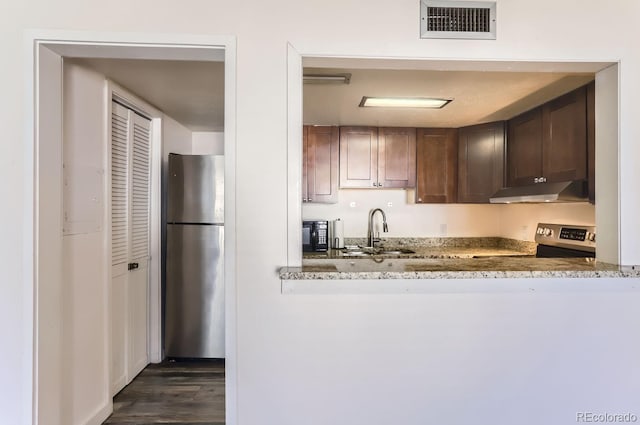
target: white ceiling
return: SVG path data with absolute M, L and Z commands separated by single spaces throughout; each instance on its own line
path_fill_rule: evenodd
M 355 58 L 326 58 L 304 57 L 305 73 L 352 73 L 350 85 L 304 84 L 304 124 L 436 127 L 459 127 L 484 122 L 507 119 L 593 80 L 595 72 L 609 65 L 604 63 L 580 63 L 469 61 L 397 60 Z M 96 70 L 150 103 L 193 131 L 222 131 L 224 127 L 224 62 L 210 58 L 203 60 L 166 60 L 144 59 L 78 58 L 68 60 Z M 454 100 L 441 110 L 410 109 L 362 108 L 358 106 L 362 96 L 425 96 L 450 98 Z
M 67 60 L 96 70 L 151 104 L 188 128 L 193 131 L 222 131 L 224 127 L 224 62 L 216 61 L 166 60 L 131 59 L 80 58 Z
M 594 79 L 594 73 L 584 71 L 597 69 L 600 64 L 581 68 L 574 66 L 574 72 L 541 72 L 483 71 L 446 71 L 427 69 L 374 69 L 346 68 L 325 68 L 305 67 L 304 74 L 352 73 L 350 84 L 304 84 L 303 90 L 304 100 L 303 118 L 305 124 L 431 127 L 460 127 L 485 122 L 508 119 L 582 85 Z M 389 96 L 432 97 L 454 99 L 442 109 L 414 109 L 366 108 L 358 107 L 363 96 Z M 351 61 L 351 65 L 366 64 L 367 60 Z M 306 59 L 305 64 L 315 63 Z M 384 68 L 384 63 L 375 65 Z M 446 67 L 455 68 L 452 63 Z

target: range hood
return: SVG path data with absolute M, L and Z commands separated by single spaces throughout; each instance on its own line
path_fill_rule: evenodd
M 583 202 L 588 200 L 587 189 L 585 180 L 577 180 L 575 181 L 548 183 L 539 183 L 527 186 L 511 187 L 502 189 L 495 193 L 490 199 L 490 203 L 535 203 L 558 202 Z

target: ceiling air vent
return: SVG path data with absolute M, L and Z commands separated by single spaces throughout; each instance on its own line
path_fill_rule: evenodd
M 443 1 L 421 0 L 421 38 L 477 39 L 496 39 L 496 2 L 461 1 Z

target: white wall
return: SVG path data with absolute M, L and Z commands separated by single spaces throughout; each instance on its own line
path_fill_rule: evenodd
M 37 394 L 34 401 L 41 417 L 60 420 L 63 412 L 60 384 L 63 378 L 64 349 L 63 338 L 63 322 L 60 318 L 64 310 L 63 301 L 64 297 L 63 260 L 63 246 L 60 229 L 63 225 L 63 200 L 60 194 L 63 189 L 63 125 L 62 120 L 63 114 L 62 95 L 63 67 L 62 59 L 47 48 L 40 47 L 40 65 L 41 72 L 38 77 L 40 85 L 38 123 L 48 130 L 41 135 L 42 145 L 39 153 L 52 161 L 39 167 L 38 185 L 40 206 L 38 211 L 47 211 L 43 214 L 37 213 L 37 224 L 41 230 L 39 243 L 49 246 L 47 255 L 38 258 L 37 267 L 38 273 L 46 276 L 47 284 L 34 289 L 34 303 L 39 306 L 34 322 L 38 324 L 38 331 L 34 336 L 34 342 L 39 348 L 34 359 L 37 369 L 36 375 L 41 394 Z M 21 360 L 28 362 L 29 358 Z
M 303 204 L 302 211 L 303 219 L 342 219 L 346 237 L 366 237 L 369 211 L 374 208 L 382 208 L 386 214 L 389 232 L 382 235 L 388 237 L 446 237 L 499 236 L 500 205 L 427 204 L 415 204 L 411 199 L 414 191 L 396 190 L 366 190 L 350 189 L 338 191 L 338 204 Z M 381 219 L 376 216 L 376 224 Z
M 192 154 L 199 155 L 224 155 L 224 132 L 192 132 Z
M 103 75 L 72 64 L 65 64 L 63 88 L 64 110 L 64 174 L 65 190 L 63 199 L 64 217 L 63 249 L 62 378 L 63 386 L 60 390 L 62 416 L 58 422 L 53 418 L 42 418 L 47 423 L 83 424 L 96 416 L 105 420 L 111 406 L 109 370 L 110 355 L 108 313 L 109 284 L 107 275 L 106 226 L 105 183 L 106 175 L 105 79 Z
M 165 115 L 163 121 L 163 167 L 166 168 L 167 160 L 169 153 L 188 154 L 192 154 L 192 132 L 187 128 L 167 115 Z
M 621 202 L 627 202 L 630 194 L 622 198 L 619 191 L 602 189 L 615 187 L 620 177 L 616 165 L 620 158 L 620 148 L 618 144 L 620 128 L 618 121 L 610 118 L 614 114 L 619 114 L 619 100 L 617 95 L 619 91 L 619 66 L 615 65 L 597 74 L 596 83 L 596 93 L 602 93 L 596 97 L 595 109 L 596 119 L 596 182 L 595 180 L 598 206 L 596 216 L 596 221 L 601 229 L 604 225 L 612 231 L 605 233 L 598 233 L 597 246 L 606 246 L 605 250 L 599 250 L 598 258 L 609 263 L 616 263 L 631 264 L 635 261 L 626 259 L 638 252 L 636 248 L 620 252 L 621 244 L 625 238 L 617 237 L 620 233 L 621 217 Z M 638 196 L 631 196 L 631 202 Z M 639 260 L 635 260 L 636 265 Z
M 187 128 L 169 116 L 165 115 L 162 121 L 162 193 L 166 192 L 168 166 L 168 157 L 170 153 L 185 154 L 192 154 L 192 132 Z M 162 199 L 162 223 L 165 223 L 166 203 L 166 198 Z M 164 240 L 164 224 L 162 228 Z
M 499 235 L 508 238 L 533 241 L 537 223 L 577 224 L 588 225 L 595 225 L 595 208 L 592 204 L 586 203 L 548 204 L 534 204 L 530 205 L 520 204 L 501 205 L 499 224 Z
M 497 236 L 522 240 L 533 241 L 535 228 L 537 222 L 567 223 L 595 225 L 595 207 L 587 203 L 563 204 L 494 205 L 480 204 L 413 204 L 413 192 L 409 190 L 365 190 L 351 189 L 338 191 L 338 202 L 334 204 L 303 204 L 302 211 L 303 219 L 322 219 L 333 220 L 340 217 L 343 221 L 346 237 L 366 237 L 369 211 L 374 208 L 382 208 L 386 213 L 389 230 L 385 237 L 452 237 Z
M 349 56 L 559 60 L 620 60 L 620 114 L 621 256 L 625 264 L 640 264 L 640 197 L 636 196 L 640 173 L 637 117 L 640 113 L 640 53 L 636 45 L 640 32 L 635 20 L 640 14 L 640 2 L 611 0 L 604 9 L 599 1 L 499 0 L 497 41 L 419 40 L 418 1 L 318 1 L 242 2 L 194 0 L 188 3 L 167 3 L 160 8 L 151 0 L 79 3 L 71 0 L 28 0 L 8 4 L 0 16 L 0 45 L 4 56 L 0 86 L 5 100 L 0 106 L 4 142 L 0 144 L 0 193 L 12 206 L 0 209 L 0 222 L 7 223 L 0 246 L 3 292 L 0 302 L 0 339 L 6 348 L 0 367 L 0 410 L 6 423 L 27 424 L 30 416 L 30 282 L 23 279 L 29 269 L 32 253 L 23 251 L 32 227 L 28 214 L 30 142 L 23 137 L 29 113 L 27 83 L 33 76 L 25 63 L 24 29 L 33 28 L 174 34 L 220 34 L 237 36 L 237 209 L 235 233 L 237 244 L 238 420 L 240 424 L 400 423 L 409 424 L 439 423 L 548 424 L 575 423 L 575 411 L 618 412 L 637 408 L 639 347 L 636 336 L 640 323 L 639 297 L 608 290 L 604 279 L 601 293 L 420 295 L 340 296 L 282 296 L 276 269 L 286 263 L 287 182 L 286 47 L 288 41 L 301 53 Z

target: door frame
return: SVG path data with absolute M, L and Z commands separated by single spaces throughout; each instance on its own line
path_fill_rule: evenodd
M 62 227 L 38 225 L 43 218 L 50 222 L 61 222 L 62 211 L 49 209 L 45 197 L 62 200 L 61 168 L 60 157 L 49 153 L 62 151 L 62 133 L 51 124 L 62 126 L 62 69 L 50 74 L 40 72 L 42 49 L 61 57 L 91 57 L 210 60 L 214 57 L 223 58 L 225 65 L 224 143 L 225 157 L 225 224 L 227 228 L 225 239 L 225 290 L 226 423 L 233 425 L 237 422 L 236 313 L 235 247 L 236 243 L 235 220 L 236 214 L 235 189 L 236 150 L 236 38 L 232 36 L 206 36 L 179 34 L 153 34 L 42 30 L 25 31 L 25 68 L 32 76 L 26 79 L 26 112 L 24 153 L 25 163 L 25 200 L 24 237 L 23 294 L 26 316 L 24 332 L 33 338 L 26 338 L 23 349 L 29 365 L 30 382 L 24 384 L 25 400 L 32 400 L 24 407 L 25 415 L 33 424 L 55 423 L 57 419 L 39 410 L 40 393 L 49 395 L 47 388 L 61 387 L 62 375 L 45 376 L 44 372 L 50 368 L 59 369 L 60 345 L 40 332 L 40 323 L 60 323 L 62 319 L 61 301 L 62 278 L 60 261 L 46 261 L 47 254 L 60 252 L 62 245 Z M 40 105 L 40 93 L 51 86 L 60 93 L 59 105 Z M 41 288 L 53 288 L 58 297 L 41 297 Z M 154 315 L 150 321 L 159 330 L 159 315 Z M 156 337 L 155 346 L 150 352 L 160 350 L 160 340 Z M 110 304 L 106 296 L 106 312 L 110 315 Z M 112 411 L 111 399 L 103 410 Z M 108 370 L 105 385 L 110 386 Z M 157 304 L 161 300 L 157 297 L 150 301 Z

